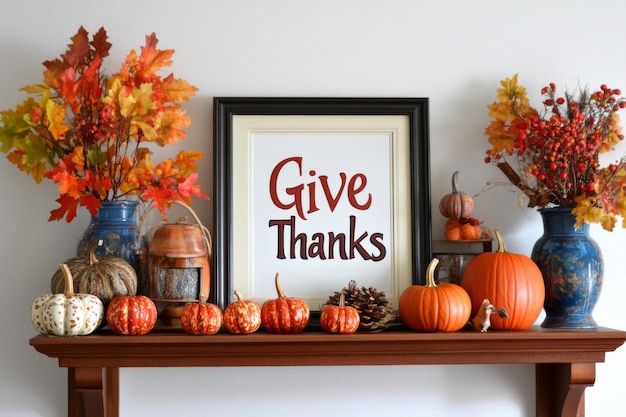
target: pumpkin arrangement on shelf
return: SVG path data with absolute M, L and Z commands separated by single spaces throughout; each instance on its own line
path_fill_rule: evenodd
M 499 316 L 491 318 L 491 327 L 495 329 L 525 329 L 534 324 L 542 310 L 545 296 L 545 288 L 541 272 L 535 263 L 528 257 L 524 255 L 507 252 L 500 231 L 494 230 L 499 249 L 495 252 L 487 252 L 479 254 L 470 261 L 466 267 L 461 280 L 461 285 L 467 292 L 471 299 L 473 316 L 477 313 L 484 299 L 488 299 L 493 304 L 503 308 L 508 312 L 509 317 L 505 319 Z
M 424 332 L 455 332 L 471 324 L 470 318 L 477 315 L 481 306 L 487 299 L 508 313 L 491 317 L 490 326 L 495 329 L 523 329 L 532 325 L 542 310 L 545 292 L 541 274 L 534 262 L 526 256 L 507 252 L 500 232 L 496 230 L 495 234 L 499 245 L 498 251 L 479 254 L 467 265 L 460 285 L 449 283 L 435 284 L 434 273 L 440 259 L 433 258 L 426 269 L 425 285 L 411 285 L 401 292 L 397 313 L 403 325 L 410 330 Z M 65 289 L 65 294 L 42 295 L 32 304 L 31 317 L 33 325 L 40 333 L 59 335 L 85 335 L 94 332 L 104 319 L 113 333 L 121 335 L 143 335 L 153 331 L 157 321 L 157 309 L 153 300 L 146 296 L 132 294 L 132 280 L 127 282 L 123 279 L 135 271 L 128 265 L 129 271 L 114 261 L 111 267 L 94 257 L 95 245 L 87 259 L 71 259 L 82 276 L 74 277 L 68 264 L 61 264 L 64 283 L 59 285 L 54 278 L 52 284 Z M 222 311 L 219 306 L 207 302 L 205 297 L 200 297 L 199 302 L 186 304 L 181 319 L 183 331 L 192 335 L 214 335 L 223 329 L 234 334 L 251 334 L 263 327 L 269 333 L 301 333 L 309 324 L 310 312 L 307 302 L 300 298 L 286 296 L 281 287 L 279 273 L 275 277 L 277 298 L 265 301 L 262 306 L 252 300 L 245 300 L 238 291 L 234 291 L 236 299 Z M 353 279 L 348 286 L 330 296 L 319 315 L 321 329 L 327 333 L 350 334 L 359 331 L 383 330 L 392 323 L 397 314 L 383 292 L 373 288 L 359 287 Z M 115 287 L 101 283 L 119 279 L 128 294 L 112 296 L 106 308 L 107 295 L 92 289 L 95 294 L 74 294 L 75 285 L 87 285 L 90 280 L 95 280 L 97 289 Z
M 40 295 L 33 303 L 31 309 L 31 321 L 36 330 L 43 334 L 47 334 L 59 336 L 76 336 L 92 334 L 100 325 L 104 316 L 104 307 L 102 302 L 96 295 L 78 293 L 74 293 L 73 278 L 70 269 L 66 264 L 62 264 L 60 268 L 64 277 L 64 293 Z

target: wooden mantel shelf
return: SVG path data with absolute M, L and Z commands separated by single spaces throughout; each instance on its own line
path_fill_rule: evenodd
M 68 417 L 95 416 L 118 417 L 119 400 L 118 371 L 120 367 L 270 366 L 375 365 L 442 364 L 536 364 L 537 417 L 584 417 L 584 389 L 595 383 L 595 364 L 605 360 L 605 353 L 616 350 L 626 339 L 626 332 L 604 328 L 585 330 L 552 330 L 535 327 L 522 331 L 491 331 L 484 333 L 465 331 L 450 333 L 418 333 L 392 329 L 378 333 L 359 333 L 351 335 L 333 335 L 314 331 L 297 334 L 272 334 L 261 332 L 248 335 L 219 334 L 211 336 L 193 336 L 178 332 L 156 332 L 141 336 L 119 336 L 105 332 L 79 337 L 68 338 L 39 335 L 30 339 L 30 344 L 38 351 L 59 361 L 59 366 L 68 368 Z

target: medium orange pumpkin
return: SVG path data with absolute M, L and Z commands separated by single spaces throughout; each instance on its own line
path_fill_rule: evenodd
M 460 191 L 458 183 L 458 171 L 455 171 L 452 177 L 452 193 L 446 195 L 440 200 L 439 207 L 440 213 L 445 217 L 453 219 L 470 218 L 474 209 L 474 202 L 471 196 Z
M 464 289 L 458 285 L 453 283 L 435 284 L 434 271 L 440 259 L 434 258 L 429 264 L 426 271 L 426 286 L 413 285 L 405 289 L 399 297 L 399 313 L 402 323 L 411 330 L 422 331 L 431 331 L 454 332 L 464 327 L 470 319 L 471 307 L 470 297 Z
M 307 303 L 302 299 L 294 297 L 287 297 L 283 292 L 279 280 L 278 272 L 275 277 L 275 282 L 278 298 L 266 301 L 261 308 L 261 320 L 264 327 L 268 332 L 277 333 L 295 333 L 300 332 L 306 328 L 309 322 L 310 316 L 310 310 Z
M 472 315 L 476 315 L 484 299 L 489 299 L 491 303 L 505 309 L 509 314 L 509 318 L 505 319 L 495 316 L 491 317 L 491 328 L 496 329 L 524 329 L 533 325 L 542 310 L 545 294 L 544 282 L 540 270 L 530 258 L 524 255 L 507 252 L 500 231 L 494 230 L 499 249 L 495 252 L 485 252 L 473 258 L 466 267 L 461 282 L 462 287 L 469 293 L 472 303 Z

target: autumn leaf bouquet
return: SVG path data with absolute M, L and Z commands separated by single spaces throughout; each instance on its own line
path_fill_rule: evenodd
M 125 59 L 119 72 L 109 75 L 104 74 L 103 65 L 111 47 L 105 29 L 101 28 L 92 36 L 81 26 L 60 58 L 44 62 L 43 82 L 21 88 L 30 96 L 13 109 L 0 112 L 0 150 L 7 154 L 8 160 L 39 183 L 46 178 L 58 184 L 60 207 L 51 211 L 49 221 L 64 219 L 69 222 L 75 218 L 78 207 L 84 207 L 95 217 L 103 201 L 135 199 L 151 204 L 162 212 L 174 202 L 190 203 L 191 196 L 205 197 L 197 183 L 197 162 L 204 155 L 195 151 L 180 151 L 175 158 L 154 163 L 151 148 L 168 146 L 186 137 L 185 129 L 192 121 L 181 108 L 181 101 L 187 101 L 198 90 L 184 80 L 174 78 L 173 73 L 163 77 L 157 73 L 161 68 L 172 65 L 173 50 L 158 50 L 156 34 L 149 35 L 139 54 L 132 49 Z
M 538 110 L 530 105 L 524 87 L 519 85 L 517 74 L 501 81 L 501 87 L 497 91 L 497 101 L 487 106 L 491 122 L 484 132 L 492 148 L 487 150 L 485 162 L 495 164 L 504 174 L 510 182 L 518 188 L 528 200 L 528 206 L 542 208 L 556 207 L 571 208 L 578 228 L 584 223 L 600 223 L 604 229 L 612 231 L 620 216 L 622 220 L 622 228 L 626 226 L 626 161 L 624 157 L 605 166 L 601 166 L 599 155 L 610 151 L 624 138 L 618 112 L 626 106 L 626 100 L 621 97 L 621 91 L 603 85 L 597 90 L 579 89 L 559 95 L 553 82 L 541 89 L 542 105 Z

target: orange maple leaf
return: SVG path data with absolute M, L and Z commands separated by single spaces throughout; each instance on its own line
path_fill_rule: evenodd
M 141 54 L 139 59 L 145 75 L 151 75 L 157 72 L 161 68 L 165 66 L 171 66 L 172 62 L 171 58 L 175 51 L 171 49 L 165 50 L 158 50 L 156 47 L 158 43 L 155 32 L 146 36 L 146 45 L 141 48 Z
M 56 200 L 60 205 L 60 207 L 51 211 L 48 221 L 58 221 L 65 218 L 68 223 L 72 221 L 76 216 L 77 208 L 79 204 L 79 200 L 74 199 L 66 195 L 62 195 Z

